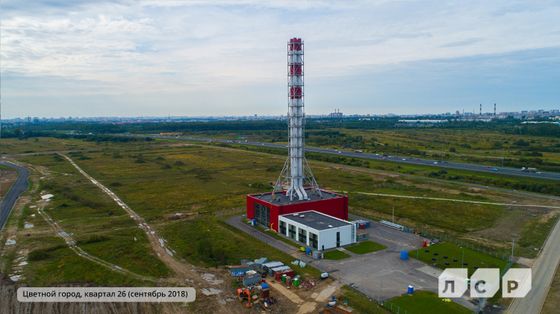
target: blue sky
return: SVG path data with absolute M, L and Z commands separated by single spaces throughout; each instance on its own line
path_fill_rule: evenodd
M 2 99 L 4 117 L 116 116 L 284 114 L 287 110 L 286 92 L 285 45 L 288 38 L 295 36 L 302 37 L 306 45 L 306 111 L 310 114 L 327 113 L 338 107 L 345 113 L 419 113 L 473 111 L 481 102 L 488 111 L 496 101 L 499 111 L 560 108 L 560 1 L 269 1 L 248 0 L 212 1 L 64 1 L 56 0 L 26 1 L 4 0 L 0 2 Z

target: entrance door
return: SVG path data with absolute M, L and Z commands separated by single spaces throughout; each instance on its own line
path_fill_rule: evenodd
M 340 232 L 337 232 L 336 235 L 336 247 L 340 247 Z

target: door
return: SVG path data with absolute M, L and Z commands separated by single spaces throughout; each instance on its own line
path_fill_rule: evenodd
M 340 232 L 337 232 L 336 235 L 336 247 L 340 247 Z

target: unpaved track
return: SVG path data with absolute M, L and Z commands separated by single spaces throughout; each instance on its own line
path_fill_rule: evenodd
M 415 199 L 419 199 L 441 201 L 468 203 L 472 204 L 495 205 L 501 206 L 520 207 L 545 208 L 550 209 L 560 209 L 560 206 L 534 204 L 503 203 L 493 202 L 468 200 L 460 199 L 442 198 L 434 197 L 412 196 L 408 195 L 386 194 L 382 193 L 362 192 L 354 192 L 352 193 L 359 194 L 375 196 L 396 198 Z
M 113 271 L 121 273 L 129 276 L 137 280 L 154 282 L 158 281 L 155 278 L 141 275 L 101 259 L 88 253 L 76 245 L 76 241 L 67 233 L 61 228 L 59 224 L 52 219 L 43 209 L 46 204 L 44 201 L 39 205 L 38 212 L 43 218 L 53 229 L 57 235 L 63 238 L 69 248 L 73 251 L 79 256 L 89 260 L 97 264 L 107 268 Z
M 170 269 L 175 273 L 174 277 L 164 279 L 164 281 L 172 284 L 183 285 L 187 284 L 199 291 L 204 288 L 215 288 L 207 281 L 202 278 L 201 274 L 212 272 L 208 269 L 197 269 L 192 265 L 176 260 L 172 255 L 172 250 L 166 246 L 165 241 L 157 235 L 156 231 L 139 215 L 133 210 L 121 199 L 113 192 L 87 173 L 81 168 L 69 157 L 61 153 L 59 154 L 74 166 L 80 173 L 117 203 L 122 208 L 123 208 L 145 233 L 153 250 L 161 261 Z M 224 302 L 218 302 L 223 296 L 221 293 L 215 296 L 204 296 L 197 292 L 197 300 L 201 301 L 201 299 L 207 301 L 200 304 L 205 304 L 209 312 L 218 313 L 234 313 L 239 312 L 242 308 L 232 307 Z M 227 289 L 222 292 L 228 295 L 229 293 Z M 225 288 L 223 286 L 218 288 Z
M 132 219 L 137 223 L 140 228 L 144 230 L 148 238 L 152 248 L 159 258 L 164 263 L 179 276 L 183 278 L 200 279 L 199 275 L 195 270 L 193 266 L 184 264 L 184 263 L 178 261 L 169 254 L 169 248 L 167 248 L 162 238 L 158 237 L 157 233 L 151 226 L 147 224 L 145 220 L 133 210 L 121 199 L 112 191 L 87 173 L 74 162 L 71 158 L 64 154 L 60 153 L 58 154 L 68 161 L 85 177 L 104 192 L 129 214 Z

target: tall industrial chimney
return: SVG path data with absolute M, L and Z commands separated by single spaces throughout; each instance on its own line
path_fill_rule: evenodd
M 301 38 L 291 38 L 287 44 L 287 68 L 288 102 L 289 155 L 281 174 L 274 188 L 274 192 L 284 190 L 291 201 L 295 196 L 299 200 L 305 200 L 309 199 L 308 192 L 312 193 L 315 192 L 320 196 L 321 192 L 311 171 L 305 159 L 304 150 L 304 123 L 305 119 L 304 110 L 304 44 Z M 306 191 L 305 187 L 306 183 L 311 189 Z
M 288 103 L 289 109 L 288 113 L 289 129 L 289 145 L 290 173 L 291 181 L 287 193 L 291 200 L 295 194 L 301 200 L 308 198 L 303 185 L 304 175 L 304 100 L 304 80 L 303 75 L 304 53 L 304 46 L 303 41 L 299 38 L 291 38 L 288 43 L 287 56 L 288 78 Z

